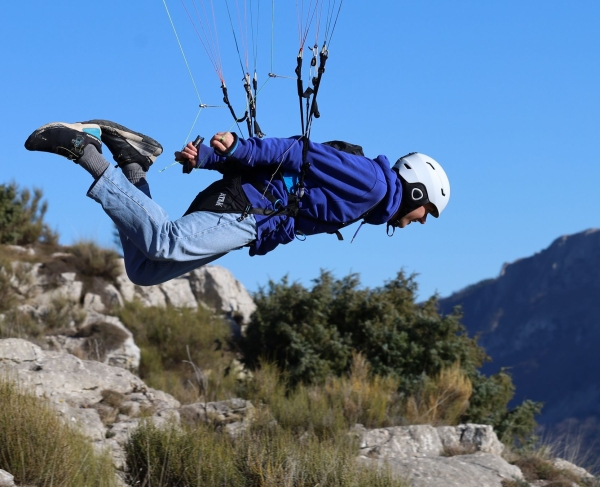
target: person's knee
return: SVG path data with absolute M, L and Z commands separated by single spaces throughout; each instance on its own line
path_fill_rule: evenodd
M 134 284 L 140 286 L 150 286 L 159 284 L 163 283 L 157 277 L 156 273 L 148 271 L 145 266 L 137 267 L 130 267 L 126 265 L 126 273 L 130 281 Z

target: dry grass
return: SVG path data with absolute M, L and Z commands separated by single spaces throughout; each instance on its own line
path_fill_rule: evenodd
M 95 242 L 88 240 L 82 240 L 66 248 L 66 251 L 72 254 L 74 259 L 74 263 L 78 274 L 82 277 L 90 279 L 97 278 L 116 284 L 116 279 L 120 274 L 120 267 L 117 260 L 119 256 L 114 250 L 100 247 Z
M 60 296 L 51 301 L 49 308 L 45 311 L 41 317 L 42 322 L 46 331 L 63 331 L 76 328 L 85 320 L 87 313 L 77 304 L 70 301 L 65 297 Z
M 449 368 L 443 369 L 437 377 L 425 379 L 419 392 L 407 400 L 406 404 L 405 415 L 408 422 L 412 424 L 453 425 L 458 423 L 460 416 L 467 410 L 472 392 L 472 384 L 458 363 Z
M 14 308 L 4 314 L 4 317 L 0 321 L 0 339 L 15 338 L 19 338 L 26 339 L 39 344 L 43 335 L 43 329 L 35 319 L 28 313 L 22 312 Z
M 572 487 L 574 484 L 582 486 L 596 487 L 600 486 L 600 481 L 597 479 L 589 479 L 581 478 L 571 471 L 559 469 L 553 465 L 550 459 L 550 450 L 543 448 L 534 453 L 526 454 L 520 456 L 511 462 L 520 468 L 526 481 L 528 482 L 545 481 L 545 487 Z
M 357 448 L 356 442 L 348 435 L 327 439 L 319 439 L 313 435 L 299 436 L 280 427 L 266 427 L 254 428 L 233 441 L 228 436 L 205 425 L 182 429 L 174 427 L 159 429 L 148 422 L 134 432 L 127 447 L 127 461 L 131 474 L 130 483 L 135 484 L 139 483 L 154 487 L 182 485 L 188 486 L 267 487 L 360 487 L 368 485 L 374 487 L 408 487 L 407 483 L 394 478 L 387 469 L 372 470 L 361 466 L 356 462 Z
M 169 393 L 185 404 L 201 401 L 211 401 L 236 397 L 238 384 L 237 376 L 230 369 L 235 356 L 229 345 L 231 330 L 228 324 L 221 319 L 213 317 L 210 312 L 202 308 L 196 310 L 190 309 L 144 307 L 137 302 L 128 303 L 118 311 L 119 317 L 128 329 L 133 333 L 135 341 L 141 350 L 140 376 L 149 386 Z
M 530 487 L 529 483 L 523 480 L 502 480 L 501 484 L 502 486 L 503 487 Z
M 94 450 L 90 442 L 79 433 L 62 422 L 47 403 L 24 390 L 6 378 L 1 378 L 0 384 L 0 466 L 15 476 L 15 481 L 19 484 L 34 485 L 38 487 L 115 487 L 115 474 L 110 457 L 107 453 L 99 454 Z
M 581 421 L 572 418 L 564 421 L 559 425 L 554 426 L 550 431 L 544 431 L 540 442 L 547 451 L 549 456 L 561 458 L 585 469 L 591 473 L 596 475 L 600 474 L 600 457 L 598 453 L 600 450 L 600 423 L 597 418 L 591 417 Z
M 240 395 L 249 399 L 256 405 L 265 409 L 283 428 L 298 432 L 310 432 L 321 438 L 328 438 L 347 430 L 359 422 L 368 428 L 375 428 L 411 424 L 436 424 L 455 425 L 467 406 L 471 391 L 471 384 L 458 365 L 442 371 L 438 377 L 427 380 L 418 394 L 407 399 L 401 398 L 397 393 L 399 381 L 393 377 L 381 377 L 371 374 L 369 363 L 358 353 L 353 358 L 353 364 L 350 373 L 343 377 L 332 377 L 318 385 L 298 385 L 292 389 L 288 388 L 285 376 L 273 364 L 263 361 L 251 380 L 246 384 Z
M 256 405 L 262 405 L 282 427 L 298 433 L 309 432 L 321 438 L 332 437 L 346 431 L 357 422 L 371 428 L 388 426 L 402 422 L 400 411 L 401 405 L 397 395 L 398 381 L 392 377 L 384 378 L 372 375 L 368 364 L 362 355 L 356 354 L 353 359 L 353 364 L 349 375 L 341 378 L 333 377 L 320 385 L 298 385 L 292 390 L 288 390 L 284 375 L 271 363 L 263 362 L 241 394 L 251 400 Z

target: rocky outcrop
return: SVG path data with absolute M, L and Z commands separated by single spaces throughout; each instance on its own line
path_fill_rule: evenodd
M 216 310 L 227 314 L 232 317 L 238 316 L 244 324 L 248 322 L 252 313 L 255 311 L 256 307 L 252 298 L 240 282 L 236 280 L 232 274 L 226 269 L 216 266 L 204 266 L 189 273 L 189 280 L 193 294 L 199 300 L 211 306 Z
M 30 342 L 19 339 L 0 340 L 0 375 L 17 381 L 38 396 L 46 398 L 67 423 L 78 427 L 97 448 L 109 448 L 116 467 L 122 474 L 125 467 L 124 447 L 131 433 L 140 423 L 142 415 L 159 426 L 169 424 L 208 422 L 221 428 L 234 438 L 246 429 L 254 416 L 254 406 L 248 401 L 236 398 L 220 402 L 199 403 L 182 406 L 171 395 L 149 388 L 137 377 L 127 370 L 93 361 L 83 360 L 65 352 L 45 351 Z M 467 424 L 454 427 L 435 427 L 428 425 L 407 426 L 368 430 L 358 424 L 352 433 L 361 437 L 359 461 L 372 466 L 387 466 L 400 477 L 410 479 L 412 487 L 502 487 L 502 480 L 522 480 L 522 472 L 501 457 L 503 447 L 490 426 Z M 591 478 L 588 473 L 557 459 L 556 467 L 571 470 L 578 476 Z M 9 473 L 0 471 L 0 485 L 15 486 Z
M 145 306 L 197 308 L 201 306 L 211 309 L 229 319 L 235 332 L 239 333 L 242 327 L 250 318 L 255 306 L 251 296 L 240 282 L 236 280 L 228 270 L 218 266 L 205 266 L 181 277 L 156 286 L 142 287 L 133 284 L 126 276 L 122 258 L 117 262 L 120 273 L 112 283 L 98 278 L 81 278 L 74 268 L 73 255 L 62 252 L 57 252 L 40 263 L 14 261 L 11 271 L 10 283 L 17 298 L 17 309 L 50 328 L 46 337 L 46 347 L 56 351 L 66 351 L 82 358 L 92 359 L 108 365 L 119 366 L 135 372 L 139 366 L 140 350 L 134 343 L 132 334 L 118 318 L 109 315 L 111 310 L 130 301 L 137 300 Z M 35 258 L 35 250 L 13 246 L 11 250 L 30 259 Z
M 242 399 L 231 399 L 227 401 L 186 405 L 182 408 L 179 402 L 168 394 L 148 387 L 141 379 L 125 369 L 78 358 L 66 352 L 45 351 L 36 345 L 21 339 L 0 340 L 0 376 L 12 378 L 39 397 L 47 398 L 67 423 L 76 425 L 99 448 L 109 448 L 112 453 L 115 465 L 122 470 L 125 465 L 123 448 L 132 430 L 138 426 L 142 415 L 159 425 L 169 422 L 179 423 L 181 418 L 189 422 L 209 422 L 222 426 L 233 435 L 244 429 L 253 412 L 252 404 Z
M 428 425 L 419 425 L 378 429 L 368 431 L 357 429 L 361 437 L 360 460 L 368 464 L 386 465 L 403 478 L 410 479 L 412 487 L 502 487 L 502 480 L 521 480 L 523 476 L 519 468 L 511 465 L 500 456 L 503 448 L 491 426 L 467 424 L 454 427 L 435 427 Z
M 66 422 L 78 425 L 82 432 L 99 447 L 107 447 L 111 449 L 116 465 L 122 469 L 124 462 L 122 447 L 127 437 L 127 433 L 138 424 L 142 411 L 161 423 L 170 419 L 178 420 L 179 402 L 167 394 L 147 387 L 142 380 L 123 368 L 110 366 L 94 361 L 82 360 L 69 353 L 46 351 L 27 341 L 19 339 L 0 340 L 0 373 L 4 372 L 7 377 L 13 378 L 37 396 L 48 398 Z

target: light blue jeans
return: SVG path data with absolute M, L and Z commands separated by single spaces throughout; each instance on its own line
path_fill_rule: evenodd
M 119 169 L 111 165 L 89 190 L 87 195 L 99 203 L 118 229 L 123 248 L 126 272 L 132 282 L 143 286 L 154 285 L 167 281 L 213 261 L 233 250 L 238 249 L 254 241 L 257 236 L 257 225 L 254 216 L 250 215 L 238 222 L 240 214 L 224 214 L 208 212 L 195 212 L 173 221 L 161 207 L 150 198 L 149 188 L 147 184 L 137 187 L 130 183 Z

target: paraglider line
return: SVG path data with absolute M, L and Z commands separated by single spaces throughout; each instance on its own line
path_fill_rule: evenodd
M 169 10 L 165 0 L 163 0 L 163 3 L 167 12 L 169 19 L 177 41 L 184 60 L 193 85 L 199 101 L 202 102 L 198 89 L 193 76 L 188 62 L 184 51 L 174 24 Z

